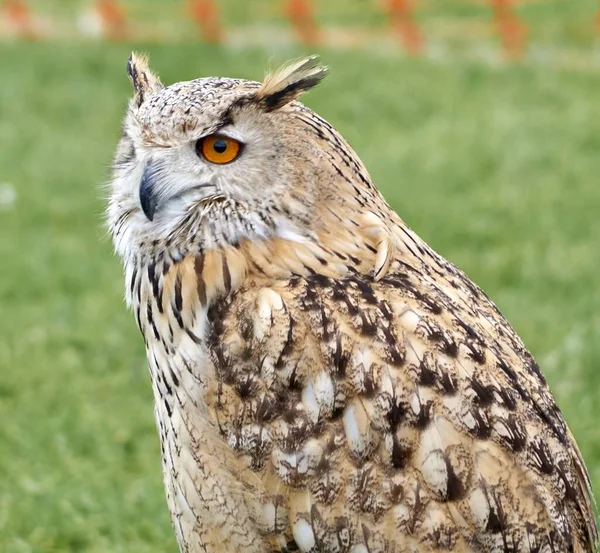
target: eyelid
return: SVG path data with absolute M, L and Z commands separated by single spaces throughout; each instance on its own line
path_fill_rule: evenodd
M 230 123 L 218 127 L 207 133 L 198 139 L 206 138 L 208 136 L 216 135 L 221 136 L 232 139 L 237 141 L 241 144 L 245 144 L 246 140 L 240 131 Z

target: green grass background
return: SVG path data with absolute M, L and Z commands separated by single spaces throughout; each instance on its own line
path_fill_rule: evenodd
M 162 489 L 159 448 L 141 337 L 124 305 L 121 269 L 103 229 L 103 185 L 130 90 L 124 68 L 131 46 L 110 44 L 5 44 L 0 44 L 0 183 L 10 183 L 17 195 L 15 204 L 0 207 L 0 551 L 9 553 L 50 552 L 176 552 Z M 596 487 L 600 490 L 600 427 L 597 422 L 600 396 L 600 100 L 600 74 L 517 65 L 493 68 L 465 62 L 439 64 L 393 57 L 382 59 L 355 52 L 321 52 L 333 71 L 322 85 L 306 97 L 306 103 L 331 121 L 350 141 L 366 163 L 385 196 L 410 225 L 436 249 L 464 269 L 494 299 L 539 360 L 583 452 Z M 197 45 L 147 46 L 154 65 L 166 82 L 216 74 L 261 79 L 273 52 L 227 50 Z

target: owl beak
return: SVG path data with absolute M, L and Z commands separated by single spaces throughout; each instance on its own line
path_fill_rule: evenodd
M 152 221 L 158 205 L 158 195 L 155 190 L 156 170 L 152 163 L 148 163 L 145 168 L 140 183 L 139 196 L 142 209 L 148 220 Z

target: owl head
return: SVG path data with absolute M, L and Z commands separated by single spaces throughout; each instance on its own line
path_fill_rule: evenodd
M 273 73 L 262 83 L 230 78 L 204 78 L 165 87 L 149 69 L 144 58 L 132 54 L 128 62 L 127 71 L 135 92 L 129 104 L 115 158 L 109 212 L 109 222 L 119 251 L 125 255 L 124 248 L 134 246 L 143 252 L 158 248 L 184 254 L 191 247 L 206 248 L 217 247 L 224 242 L 233 243 L 245 238 L 279 235 L 301 238 L 311 217 L 316 196 L 315 190 L 322 178 L 324 153 L 315 136 L 315 127 L 324 123 L 294 99 L 323 79 L 328 70 L 318 64 L 318 57 L 310 57 L 290 64 Z
M 317 268 L 327 265 L 328 255 L 336 263 L 360 269 L 362 252 L 386 260 L 388 255 L 379 251 L 384 240 L 380 231 L 394 215 L 373 185 L 360 159 L 335 129 L 315 113 L 296 100 L 300 95 L 320 82 L 328 72 L 315 56 L 293 62 L 268 75 L 262 83 L 232 78 L 205 78 L 163 86 L 142 57 L 131 55 L 126 69 L 134 89 L 124 121 L 122 136 L 115 156 L 108 211 L 108 221 L 117 251 L 125 262 L 142 257 L 177 261 L 189 255 L 250 242 L 286 241 L 287 249 L 305 248 L 298 256 L 311 256 Z M 374 267 L 369 260 L 363 266 Z

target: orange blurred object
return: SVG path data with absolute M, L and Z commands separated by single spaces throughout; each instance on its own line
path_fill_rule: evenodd
M 422 53 L 425 47 L 425 40 L 418 24 L 413 15 L 413 8 L 411 0 L 388 0 L 386 6 L 392 27 L 394 31 L 400 39 L 406 50 L 410 55 L 417 56 Z
M 526 41 L 526 27 L 515 12 L 512 0 L 491 0 L 491 4 L 494 12 L 494 19 L 502 40 L 503 48 L 506 56 L 510 59 L 515 59 L 520 57 L 524 52 Z
M 320 38 L 320 34 L 318 26 L 316 22 L 315 13 L 311 0 L 289 0 L 286 12 L 286 14 L 290 19 L 298 36 L 303 43 L 311 45 L 317 44 Z
M 221 26 L 219 9 L 217 3 L 211 0 L 187 0 L 187 10 L 190 16 L 199 28 L 204 40 L 209 43 L 218 43 L 222 41 L 223 37 L 223 32 Z
M 2 8 L 2 14 L 16 35 L 32 39 L 37 37 L 30 7 L 26 4 L 25 0 L 6 0 Z
M 99 16 L 106 31 L 106 35 L 113 40 L 121 40 L 126 38 L 126 17 L 124 9 L 117 0 L 98 0 L 96 4 L 96 9 Z

